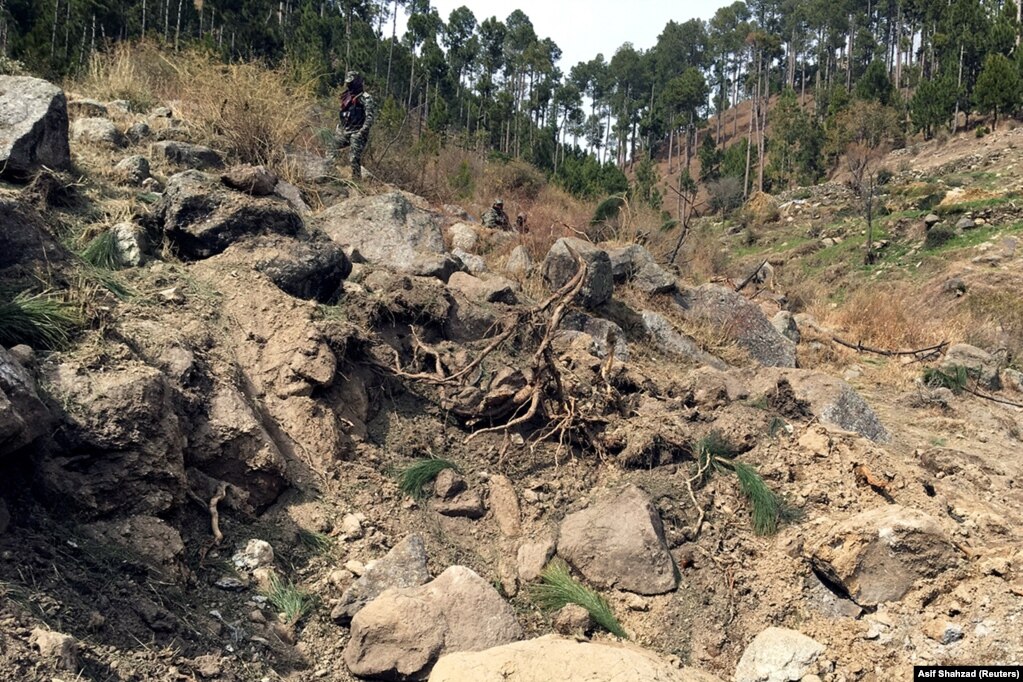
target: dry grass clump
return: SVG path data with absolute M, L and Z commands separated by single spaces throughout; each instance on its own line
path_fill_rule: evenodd
M 136 111 L 146 111 L 159 103 L 169 87 L 177 81 L 177 74 L 157 44 L 149 41 L 135 43 L 119 42 L 110 51 L 94 53 L 85 72 L 72 84 L 72 88 L 103 101 L 127 100 Z
M 967 331 L 964 336 L 966 342 L 991 351 L 1004 350 L 1009 361 L 1015 367 L 1023 367 L 1023 300 L 1017 291 L 1003 289 L 973 293 L 967 296 L 963 302 L 963 324 Z
M 938 316 L 932 301 L 917 291 L 910 291 L 907 285 L 888 288 L 872 285 L 857 291 L 835 310 L 831 312 L 829 322 L 847 336 L 849 341 L 855 343 L 860 342 L 878 348 L 893 350 L 920 348 L 946 341 L 955 340 L 948 321 Z

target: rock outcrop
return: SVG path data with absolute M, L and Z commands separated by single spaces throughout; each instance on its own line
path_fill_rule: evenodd
M 43 167 L 64 171 L 70 167 L 69 124 L 66 97 L 60 88 L 44 80 L 28 77 L 0 76 L 0 175 L 10 178 L 23 179 Z
M 331 612 L 331 619 L 346 625 L 367 604 L 388 589 L 417 587 L 428 582 L 431 577 L 427 567 L 427 556 L 423 540 L 420 535 L 414 534 L 408 536 L 394 547 L 382 558 L 368 565 L 365 572 L 342 595 L 340 601 Z
M 588 268 L 582 287 L 577 297 L 577 302 L 587 308 L 595 308 L 609 301 L 613 292 L 613 282 L 611 262 L 607 252 L 588 242 L 575 238 L 560 238 L 550 249 L 542 265 L 542 276 L 552 290 L 558 290 L 565 286 L 577 273 L 579 268 L 575 253 L 582 259 Z

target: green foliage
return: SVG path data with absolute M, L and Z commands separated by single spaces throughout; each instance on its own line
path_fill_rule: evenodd
M 77 313 L 69 304 L 47 292 L 36 294 L 22 292 L 9 299 L 0 299 L 0 345 L 7 347 L 19 344 L 26 344 L 35 348 L 54 350 L 62 349 L 69 346 L 72 335 L 81 324 L 81 319 Z
M 795 92 L 790 89 L 784 92 L 777 105 L 772 117 L 773 131 L 768 147 L 771 180 L 786 188 L 798 185 L 815 184 L 824 173 L 821 150 L 824 142 L 824 133 L 814 117 L 800 107 Z
M 956 235 L 954 228 L 943 225 L 936 225 L 927 231 L 924 242 L 925 248 L 933 249 L 941 246 L 953 239 Z
M 741 207 L 743 202 L 742 182 L 738 177 L 727 176 L 711 182 L 705 186 L 710 197 L 710 207 L 712 211 L 726 215 Z
M 598 205 L 590 222 L 591 225 L 598 225 L 619 219 L 621 211 L 626 207 L 625 195 L 614 195 L 605 199 Z
M 310 594 L 301 590 L 291 580 L 285 581 L 278 577 L 275 573 L 271 573 L 269 580 L 269 587 L 265 594 L 267 599 L 283 616 L 283 620 L 286 625 L 294 625 L 311 612 L 314 606 L 315 601 Z
M 399 489 L 405 494 L 417 499 L 422 499 L 428 495 L 425 486 L 433 481 L 441 471 L 447 469 L 460 470 L 453 462 L 439 458 L 426 458 L 418 461 L 403 470 L 399 476 Z
M 569 604 L 576 604 L 586 609 L 594 621 L 611 633 L 623 639 L 628 639 L 628 635 L 618 622 L 607 600 L 597 592 L 585 586 L 573 577 L 567 564 L 562 559 L 554 559 L 546 566 L 541 575 L 541 583 L 532 588 L 531 597 L 534 603 L 541 608 L 548 611 L 555 611 Z
M 863 100 L 875 101 L 885 106 L 892 104 L 895 96 L 895 89 L 888 75 L 887 67 L 882 59 L 874 59 L 869 65 L 857 83 L 855 90 L 856 98 Z
M 969 381 L 969 372 L 968 368 L 957 365 L 947 368 L 947 370 L 936 368 L 925 368 L 923 375 L 923 380 L 925 385 L 932 388 L 946 388 L 951 390 L 954 394 L 959 394 L 968 387 Z
M 651 208 L 659 209 L 661 197 L 659 193 L 655 188 L 659 180 L 659 176 L 655 165 L 652 160 L 645 154 L 636 167 L 635 176 L 636 178 L 633 195 L 648 204 Z
M 463 200 L 471 198 L 475 190 L 475 181 L 474 176 L 468 162 L 464 161 L 459 166 L 458 172 L 450 180 L 450 184 L 458 197 Z
M 106 230 L 91 240 L 79 254 L 83 260 L 96 267 L 111 270 L 119 269 L 121 262 L 116 236 L 112 230 Z
M 956 96 L 956 88 L 954 82 L 949 79 L 925 80 L 917 89 L 911 101 L 910 106 L 911 117 L 916 130 L 923 133 L 928 140 L 933 134 L 935 129 L 949 122 L 954 111 Z
M 334 540 L 325 534 L 300 528 L 298 532 L 299 543 L 315 554 L 325 554 L 330 552 L 334 546 Z
M 983 68 L 977 80 L 974 92 L 974 101 L 979 110 L 992 113 L 997 124 L 999 114 L 1012 114 L 1021 104 L 1021 80 L 1020 73 L 1003 54 L 991 54 L 985 59 Z

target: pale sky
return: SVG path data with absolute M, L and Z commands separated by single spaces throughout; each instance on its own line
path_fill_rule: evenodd
M 446 23 L 453 9 L 465 5 L 475 14 L 478 23 L 494 15 L 503 21 L 516 9 L 521 9 L 531 20 L 539 38 L 550 37 L 564 51 L 559 66 L 565 74 L 579 61 L 588 61 L 601 52 L 608 61 L 623 43 L 630 42 L 638 49 L 646 50 L 653 46 L 666 23 L 671 20 L 681 23 L 693 18 L 710 19 L 718 8 L 732 3 L 735 0 L 705 0 L 698 2 L 690 0 L 432 0 L 432 4 Z M 404 12 L 399 8 L 399 32 L 405 16 Z

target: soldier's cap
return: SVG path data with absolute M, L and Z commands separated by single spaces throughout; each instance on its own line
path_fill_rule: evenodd
M 361 74 L 356 71 L 349 71 L 346 73 L 345 84 L 349 84 L 357 80 L 361 80 Z
M 503 206 L 503 201 L 500 199 L 495 199 L 493 203 L 494 206 Z

